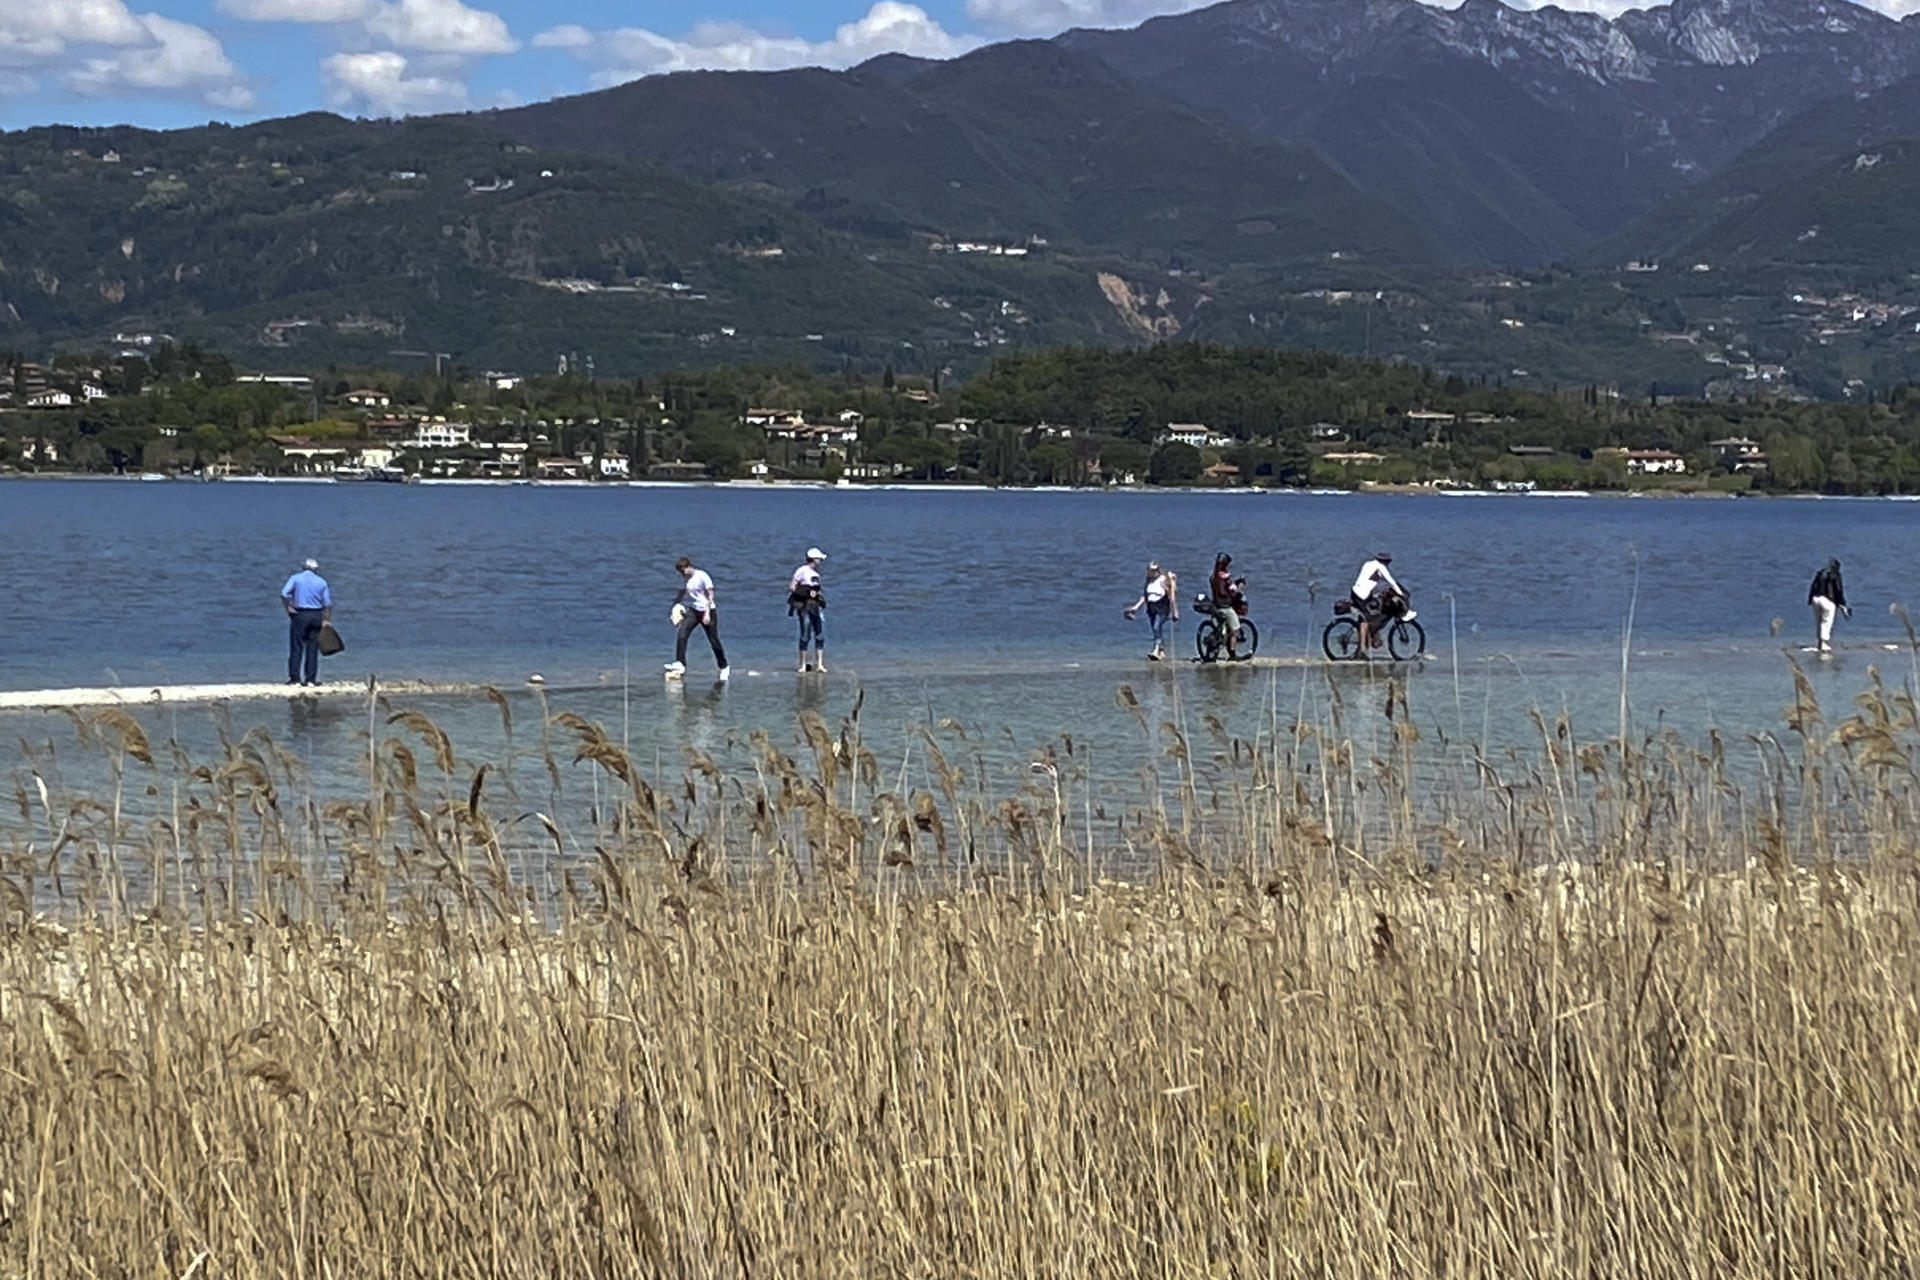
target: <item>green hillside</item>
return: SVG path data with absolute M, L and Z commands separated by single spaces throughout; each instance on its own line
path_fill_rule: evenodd
M 177 132 L 47 129 L 10 135 L 0 159 L 0 339 L 16 346 L 108 340 L 116 331 L 164 329 L 275 360 L 283 342 L 307 355 L 367 358 L 398 348 L 433 347 L 478 363 L 546 362 L 555 351 L 587 349 L 612 368 L 689 359 L 706 352 L 744 358 L 818 350 L 827 356 L 914 360 L 923 348 L 970 350 L 997 322 L 1012 342 L 1124 337 L 1126 331 L 1087 269 L 1040 258 L 1017 265 L 918 254 L 882 257 L 778 204 L 692 182 L 650 165 L 536 151 L 468 119 L 354 122 L 316 114 L 239 129 L 219 127 Z
M 1920 232 L 1920 141 L 1904 139 L 1853 146 L 1790 174 L 1769 189 L 1714 211 L 1720 215 L 1686 227 L 1670 241 L 1669 256 L 1711 261 L 1731 267 L 1787 265 L 1817 270 L 1852 285 L 1868 285 L 1905 274 L 1906 261 Z
M 123 349 L 122 335 L 166 334 L 226 351 L 247 368 L 425 362 L 442 352 L 463 368 L 538 371 L 576 353 L 607 375 L 783 360 L 826 371 L 972 374 L 994 356 L 1058 344 L 1138 345 L 1177 338 L 1332 351 L 1399 361 L 1516 387 L 1613 386 L 1623 392 L 1867 395 L 1912 375 L 1920 345 L 1904 307 L 1920 304 L 1905 276 L 1914 168 L 1907 144 L 1883 146 L 1870 166 L 1849 150 L 1702 221 L 1676 213 L 1672 243 L 1712 264 L 1712 274 L 1627 275 L 1614 263 L 1510 275 L 1448 263 L 1421 231 L 1300 151 L 1255 141 L 1225 122 L 1159 100 L 1059 46 L 1016 44 L 945 64 L 888 58 L 850 72 L 671 76 L 520 112 L 395 122 L 353 122 L 326 115 L 180 131 L 40 129 L 0 137 L 0 345 L 27 356 Z
M 1316 261 L 1340 249 L 1410 263 L 1439 264 L 1446 257 L 1410 218 L 1367 196 L 1306 149 L 1256 139 L 1229 123 L 1168 100 L 1119 76 L 1093 58 L 1050 43 L 1016 41 L 939 64 L 894 58 L 848 72 L 688 73 L 643 79 L 617 88 L 500 113 L 490 120 L 523 142 L 656 161 L 687 175 L 779 199 L 835 228 L 882 238 L 935 237 L 1023 242 L 1032 235 L 1079 249 L 1192 259 L 1215 269 Z
M 1825 263 L 1869 278 L 1904 259 L 1907 244 L 1875 232 L 1874 225 L 1906 217 L 1902 208 L 1874 208 L 1875 203 L 1900 197 L 1909 163 L 1905 144 L 1886 154 L 1889 144 L 1920 138 L 1920 80 L 1908 80 L 1877 94 L 1828 101 L 1784 123 L 1762 143 L 1742 153 L 1722 169 L 1577 258 L 1585 266 L 1608 267 L 1630 260 L 1654 261 L 1691 255 L 1694 259 L 1736 256 L 1746 262 Z M 1820 234 L 1801 240 L 1802 233 L 1816 226 Z M 1882 160 L 1860 162 L 1878 153 Z

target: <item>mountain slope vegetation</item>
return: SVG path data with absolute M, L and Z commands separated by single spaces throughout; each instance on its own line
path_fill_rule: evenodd
M 1608 18 L 1548 6 L 1522 11 L 1493 0 L 1469 0 L 1451 11 L 1408 0 L 1230 0 L 1209 8 L 1153 20 L 1132 31 L 1070 31 L 1061 41 L 1174 98 L 1223 114 L 1261 136 L 1309 146 L 1363 189 L 1389 198 L 1464 255 L 1520 267 L 1577 253 L 1713 172 L 1787 120 L 1821 102 L 1875 92 L 1920 71 L 1920 27 L 1841 0 L 1681 0 Z
M 0 166 L 0 313 L 15 347 L 135 329 L 182 329 L 216 342 L 257 348 L 264 339 L 364 356 L 423 343 L 478 361 L 519 363 L 583 346 L 620 366 L 691 357 L 708 349 L 792 353 L 812 333 L 842 356 L 899 352 L 901 341 L 967 343 L 989 309 L 1022 316 L 1037 339 L 1126 335 L 1089 272 L 1036 261 L 1016 274 L 966 260 L 879 261 L 805 216 L 744 194 L 695 183 L 656 166 L 534 151 L 479 123 L 461 118 L 362 123 L 309 115 L 250 127 L 177 131 L 43 129 L 10 135 Z
M 608 373 L 753 361 L 964 375 L 997 354 L 1059 343 L 1141 345 L 1176 338 L 1331 350 L 1407 361 L 1497 383 L 1606 385 L 1633 393 L 1874 395 L 1919 360 L 1920 282 L 1908 278 L 1920 112 L 1920 19 L 1897 21 L 1842 0 L 1680 0 L 1616 17 L 1470 0 L 1448 11 L 1409 0 L 1229 0 L 1139 27 L 992 46 L 944 63 L 887 55 L 847 71 L 677 74 L 514 110 L 394 122 L 322 116 L 170 132 L 46 128 L 6 134 L 0 148 L 0 342 L 24 353 L 123 346 L 119 336 L 161 332 L 218 346 L 257 366 L 412 359 L 529 371 L 580 354 Z
M 1412 218 L 1362 194 L 1309 150 L 1256 139 L 1231 123 L 1168 100 L 1119 75 L 1094 58 L 1046 42 L 1014 42 L 939 64 L 892 57 L 848 72 L 686 73 L 648 78 L 609 90 L 500 113 L 490 121 L 521 142 L 659 162 L 692 177 L 779 199 L 837 229 L 885 238 L 927 237 L 1023 242 L 1035 236 L 1088 249 L 1201 257 L 1214 266 L 1311 260 L 1341 249 L 1430 265 L 1446 258 Z

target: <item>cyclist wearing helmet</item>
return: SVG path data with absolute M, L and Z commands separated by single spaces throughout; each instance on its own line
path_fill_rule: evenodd
M 1241 638 L 1241 619 L 1245 611 L 1244 578 L 1235 579 L 1231 571 L 1232 557 L 1222 551 L 1218 554 L 1210 582 L 1210 595 L 1216 627 L 1224 636 L 1228 660 L 1238 660 L 1237 648 Z
M 1390 601 L 1404 596 L 1404 592 L 1390 571 L 1392 555 L 1382 550 L 1364 564 L 1352 588 L 1351 597 L 1358 615 L 1361 642 L 1364 647 L 1375 647 L 1379 642 L 1374 633 L 1374 625 L 1383 615 Z

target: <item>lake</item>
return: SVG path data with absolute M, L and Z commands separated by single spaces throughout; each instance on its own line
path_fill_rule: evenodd
M 725 754 L 757 729 L 790 743 L 799 712 L 837 719 L 858 704 L 877 751 L 904 771 L 913 757 L 911 725 L 958 720 L 990 744 L 978 767 L 1013 780 L 1059 734 L 1072 734 L 1108 787 L 1124 792 L 1157 749 L 1152 727 L 1214 720 L 1236 733 L 1341 711 L 1341 728 L 1363 740 L 1389 728 L 1377 710 L 1398 695 L 1434 753 L 1465 738 L 1494 746 L 1538 741 L 1527 709 L 1568 715 L 1589 739 L 1618 731 L 1622 632 L 1633 618 L 1627 685 L 1635 731 L 1752 733 L 1777 728 L 1794 692 L 1788 652 L 1811 639 L 1806 584 L 1829 555 L 1841 558 L 1856 616 L 1839 624 L 1843 650 L 1825 662 L 1797 653 L 1825 704 L 1844 707 L 1878 664 L 1903 681 L 1915 664 L 1894 605 L 1913 593 L 1918 506 L 1893 501 L 1729 500 L 855 489 L 378 485 L 21 481 L 0 484 L 8 612 L 0 638 L 0 689 L 280 680 L 285 668 L 281 583 L 310 554 L 331 581 L 348 650 L 322 669 L 331 682 L 415 680 L 508 688 L 523 723 L 538 718 L 525 678 L 542 673 L 550 706 L 601 721 L 642 760 L 675 770 L 686 745 Z M 1146 624 L 1121 619 L 1152 557 L 1177 570 L 1189 601 L 1222 548 L 1245 574 L 1267 664 L 1221 670 L 1191 665 L 1193 614 L 1182 619 L 1175 663 L 1148 664 Z M 1364 558 L 1388 548 L 1427 625 L 1432 660 L 1398 676 L 1316 666 L 1319 631 Z M 224 729 L 262 728 L 306 758 L 317 792 L 355 784 L 368 716 L 364 702 L 232 703 Z M 735 680 L 721 689 L 697 635 L 684 684 L 662 681 L 680 554 L 713 573 Z M 824 548 L 830 676 L 798 677 L 784 584 L 810 544 Z M 483 758 L 502 730 L 499 709 L 475 695 L 415 700 Z M 207 750 L 224 724 L 211 710 L 144 712 L 156 737 Z M 6 742 L 60 745 L 64 721 L 39 713 L 0 714 Z M 34 759 L 84 788 L 85 764 Z M 16 781 L 28 766 L 21 746 L 0 748 Z M 1124 683 L 1142 706 L 1138 715 L 1115 700 Z

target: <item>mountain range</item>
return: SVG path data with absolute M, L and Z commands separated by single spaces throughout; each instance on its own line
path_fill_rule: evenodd
M 1592 13 L 1510 8 L 1496 0 L 1471 0 L 1447 11 L 1409 0 L 1236 0 L 1121 32 L 1070 32 L 1059 40 L 1182 102 L 1218 112 L 1258 136 L 1307 145 L 1362 188 L 1406 209 L 1465 257 L 1519 267 L 1564 257 L 1618 230 L 1717 170 L 1816 104 L 1877 92 L 1920 70 L 1920 22 L 1895 20 L 1843 0 L 1681 0 L 1608 19 Z
M 844 71 L 683 72 L 511 110 L 390 123 L 315 116 L 181 131 L 34 129 L 0 137 L 0 338 L 14 347 L 97 341 L 114 330 L 161 329 L 259 347 L 261 360 L 362 359 L 393 349 L 451 351 L 472 362 L 523 363 L 586 345 L 610 368 L 778 356 L 939 368 L 1037 342 L 1129 342 L 1184 334 L 1394 354 L 1485 376 L 1559 380 L 1709 380 L 1730 367 L 1793 367 L 1796 380 L 1826 393 L 1895 376 L 1916 357 L 1892 327 L 1792 322 L 1785 298 L 1873 291 L 1874 315 L 1905 316 L 1920 173 L 1920 18 L 1896 20 L 1842 0 L 1682 0 L 1614 17 L 1469 0 L 1450 11 L 1407 0 L 1233 0 L 1136 27 L 991 46 L 945 63 L 890 55 Z

